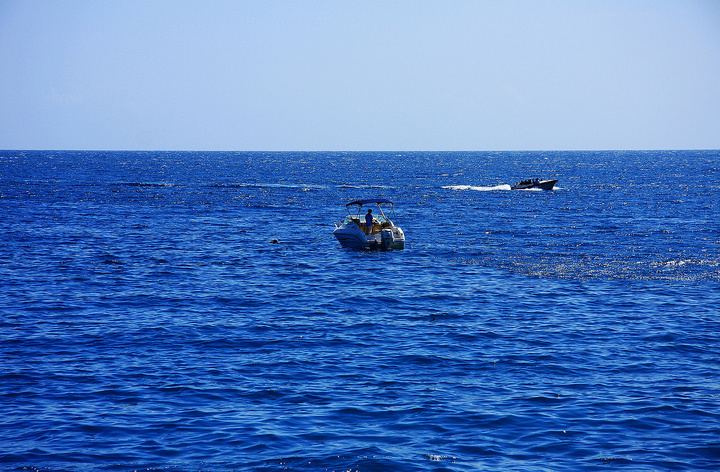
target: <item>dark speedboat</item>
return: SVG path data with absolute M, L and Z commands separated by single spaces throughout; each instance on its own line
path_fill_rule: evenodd
M 544 180 L 533 179 L 529 180 L 522 181 L 511 187 L 511 189 L 516 190 L 536 189 L 547 190 L 552 190 L 554 186 L 558 181 L 552 179 Z

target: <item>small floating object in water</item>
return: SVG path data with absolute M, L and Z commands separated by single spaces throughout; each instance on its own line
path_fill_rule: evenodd
M 271 242 L 271 244 L 279 244 L 279 243 L 278 239 L 273 239 Z

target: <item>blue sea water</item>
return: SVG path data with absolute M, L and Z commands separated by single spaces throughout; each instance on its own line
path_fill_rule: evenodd
M 607 471 L 719 470 L 720 464 L 720 160 L 719 151 L 603 152 L 220 153 L 216 152 L 0 152 L 0 470 L 89 471 L 468 471 L 472 470 Z M 350 200 L 372 197 L 390 198 L 407 239 L 405 251 L 382 252 L 343 250 L 331 234 Z M 512 191 L 509 184 L 533 177 L 559 179 L 554 191 Z

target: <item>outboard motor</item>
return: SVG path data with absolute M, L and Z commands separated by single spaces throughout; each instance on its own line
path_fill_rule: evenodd
M 404 243 L 405 239 L 404 237 L 404 233 L 401 228 L 395 226 L 395 230 L 397 238 L 396 248 L 399 249 L 404 249 Z
M 382 230 L 381 235 L 381 248 L 384 250 L 388 250 L 390 249 L 393 242 L 393 236 L 392 231 L 390 228 L 386 228 Z

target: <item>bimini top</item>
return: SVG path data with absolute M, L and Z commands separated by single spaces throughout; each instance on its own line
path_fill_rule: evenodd
M 362 200 L 359 200 L 348 203 L 346 206 L 355 205 L 361 205 L 361 206 L 366 204 L 373 203 L 377 204 L 384 203 L 393 204 L 392 202 L 386 199 L 366 199 Z

